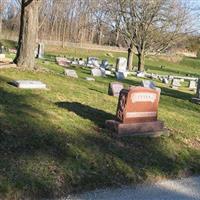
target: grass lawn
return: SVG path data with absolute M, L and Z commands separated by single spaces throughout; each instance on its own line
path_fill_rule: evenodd
M 146 181 L 153 181 L 164 178 L 179 177 L 200 173 L 200 106 L 189 102 L 194 93 L 190 92 L 184 87 L 179 91 L 173 90 L 160 83 L 156 83 L 162 88 L 161 100 L 159 110 L 159 119 L 165 121 L 165 125 L 170 131 L 170 137 L 151 138 L 129 137 L 117 139 L 111 137 L 109 132 L 104 127 L 105 120 L 114 118 L 118 99 L 107 95 L 108 83 L 116 80 L 112 77 L 104 78 L 96 78 L 96 82 L 88 82 L 84 79 L 91 73 L 87 69 L 75 68 L 80 79 L 71 79 L 63 75 L 63 69 L 51 61 L 47 64 L 40 60 L 37 65 L 41 68 L 36 72 L 8 69 L 0 70 L 0 199 L 18 199 L 23 196 L 33 198 L 45 198 L 59 196 L 64 196 L 68 193 L 110 186 L 120 186 L 124 184 L 134 184 Z M 29 79 L 40 80 L 47 84 L 49 90 L 20 90 L 6 83 L 14 79 Z M 200 75 L 200 69 L 191 63 L 200 61 L 185 57 L 183 68 L 180 62 L 176 67 L 171 62 L 168 69 L 172 72 L 177 70 L 184 74 L 191 73 Z M 141 80 L 130 76 L 128 79 L 123 81 L 127 87 L 131 85 L 139 85 Z M 160 71 L 158 66 L 159 62 L 155 58 L 151 61 L 152 71 Z M 47 55 L 48 60 L 55 52 L 49 51 Z M 103 57 L 104 53 L 100 52 L 98 57 Z

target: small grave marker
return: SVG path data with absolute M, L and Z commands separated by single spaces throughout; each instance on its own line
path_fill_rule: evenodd
M 197 81 L 191 80 L 189 82 L 189 89 L 192 90 L 196 90 L 197 89 L 196 82 Z
M 180 79 L 173 79 L 172 82 L 172 87 L 173 89 L 177 89 L 181 86 Z
M 41 81 L 27 80 L 16 80 L 18 81 L 14 81 L 10 82 L 10 84 L 16 87 L 23 89 L 46 89 L 46 84 L 42 83 Z
M 141 84 L 142 86 L 142 87 L 154 89 L 156 88 L 156 85 L 151 81 L 147 80 L 143 80 Z
M 95 68 L 91 70 L 91 74 L 95 77 L 99 77 L 103 76 L 103 73 L 102 72 L 99 68 Z
M 64 70 L 66 76 L 67 75 L 68 77 L 77 78 L 78 78 L 78 76 L 75 70 L 67 69 Z
M 108 94 L 112 96 L 119 96 L 120 92 L 124 87 L 122 83 L 117 82 L 113 82 L 109 84 Z

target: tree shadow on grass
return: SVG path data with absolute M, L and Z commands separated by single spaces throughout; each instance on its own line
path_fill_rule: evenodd
M 102 128 L 106 127 L 105 126 L 105 121 L 109 119 L 113 119 L 116 117 L 110 113 L 105 112 L 105 111 L 90 107 L 90 106 L 82 104 L 78 102 L 57 102 L 56 105 L 61 108 L 63 108 L 70 112 L 74 112 L 75 113 L 84 119 L 88 119 L 92 121 L 97 125 Z

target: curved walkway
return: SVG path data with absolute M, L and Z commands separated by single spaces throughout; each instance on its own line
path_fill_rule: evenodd
M 198 177 L 193 177 L 181 179 L 173 180 L 167 180 L 158 182 L 154 184 L 151 184 L 139 185 L 135 187 L 124 187 L 116 189 L 95 190 L 95 191 L 85 193 L 78 195 L 70 196 L 65 199 L 70 200 L 200 200 L 200 176 Z

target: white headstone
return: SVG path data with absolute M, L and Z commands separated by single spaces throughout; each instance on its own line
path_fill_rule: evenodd
M 66 76 L 67 75 L 68 77 L 77 78 L 78 78 L 78 76 L 75 70 L 67 69 L 64 70 Z
M 12 81 L 11 84 L 19 88 L 24 89 L 46 89 L 46 84 L 42 83 L 41 81 L 25 80 L 19 80 L 15 81 Z
M 94 76 L 98 77 L 103 76 L 102 70 L 98 68 L 95 68 L 91 70 L 91 74 Z
M 180 79 L 173 79 L 172 82 L 172 87 L 173 89 L 177 89 L 181 86 Z
M 39 43 L 38 46 L 37 58 L 43 58 L 44 56 L 44 44 L 43 43 Z
M 189 89 L 192 90 L 196 90 L 197 86 L 196 85 L 196 81 L 192 80 L 189 82 Z
M 127 70 L 127 59 L 123 57 L 119 57 L 118 59 L 117 57 L 116 68 L 116 72 L 126 72 Z

